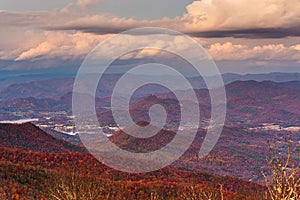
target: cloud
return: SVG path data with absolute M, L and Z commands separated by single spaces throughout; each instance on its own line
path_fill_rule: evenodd
M 16 61 L 21 60 L 35 58 L 39 56 L 45 55 L 49 53 L 54 49 L 56 48 L 53 44 L 47 41 L 40 44 L 36 47 L 32 48 L 27 51 L 24 52 L 19 56 L 15 59 Z
M 208 51 L 212 57 L 216 60 L 229 60 L 233 61 L 250 60 L 256 60 L 260 62 L 267 61 L 290 61 L 294 60 L 295 61 L 300 60 L 300 45 L 287 46 L 283 44 L 272 44 L 250 47 L 246 45 L 234 44 L 230 43 L 232 42 L 228 42 L 223 44 L 218 43 L 210 45 Z
M 0 22 L 0 26 L 2 27 L 19 26 L 21 27 L 34 25 L 38 26 L 43 24 L 45 23 L 47 18 L 49 18 L 49 12 L 40 11 L 36 12 L 25 12 L 27 13 L 21 12 L 17 12 L 0 10 L 0 18 L 1 18 Z
M 71 30 L 79 31 L 87 33 L 91 33 L 101 35 L 111 33 L 118 33 L 132 28 L 137 27 L 142 24 L 132 19 L 128 19 L 116 17 L 108 14 L 102 14 L 98 15 L 94 15 L 82 16 L 69 21 L 66 21 L 62 23 L 58 24 L 50 24 L 43 27 L 46 30 L 51 30 L 53 31 L 62 30 L 66 31 Z
M 290 36 L 300 36 L 300 0 L 250 0 L 252 1 L 244 0 L 203 0 L 201 1 L 195 1 L 187 7 L 187 14 L 183 17 L 185 22 L 185 32 L 197 37 L 225 37 L 258 38 L 278 38 Z
M 97 45 L 102 41 L 111 36 L 111 34 L 101 35 L 96 35 L 91 33 L 75 32 L 50 31 L 36 32 L 28 31 L 23 34 L 27 37 L 27 40 L 19 43 L 17 48 L 10 50 L 5 50 L 0 53 L 0 60 L 8 57 L 17 61 L 24 60 L 37 60 L 58 58 L 61 59 L 82 59 Z M 206 49 L 213 59 L 220 61 L 231 61 L 254 60 L 263 62 L 272 60 L 283 61 L 293 60 L 298 61 L 300 60 L 300 44 L 289 45 L 281 44 L 276 44 L 252 45 L 235 42 L 236 43 L 229 42 L 207 43 L 209 42 L 194 38 L 202 44 L 205 43 Z M 150 49 L 146 49 L 141 51 L 132 53 L 121 58 L 125 60 L 148 58 L 154 56 L 162 57 L 164 56 L 161 51 Z M 126 35 L 122 41 L 117 41 L 120 47 L 121 48 L 125 48 L 131 43 L 135 43 L 136 40 L 143 41 L 147 44 L 149 39 L 151 39 L 151 35 L 138 35 L 134 36 Z M 177 37 L 174 41 L 164 40 L 157 41 L 161 47 L 165 47 L 169 45 L 174 45 L 178 50 L 191 51 L 191 54 L 196 52 L 194 52 L 181 42 L 180 37 Z M 115 45 L 108 45 L 105 50 L 108 56 L 111 50 L 110 47 Z
M 78 8 L 82 9 L 86 9 L 91 7 L 94 6 L 98 5 L 100 2 L 100 0 L 77 0 L 76 5 Z
M 271 43 L 263 45 L 250 46 L 242 42 L 216 42 L 206 38 L 224 37 L 247 38 L 259 38 L 263 40 L 267 38 L 284 38 L 290 36 L 300 36 L 300 0 L 254 0 L 250 1 L 242 0 L 209 0 L 195 1 L 186 8 L 187 12 L 182 16 L 172 18 L 164 18 L 157 20 L 138 20 L 131 18 L 124 18 L 102 13 L 89 13 L 87 9 L 98 4 L 100 0 L 79 0 L 61 9 L 57 9 L 50 11 L 28 12 L 18 12 L 0 11 L 0 37 L 5 38 L 0 41 L 1 48 L 0 59 L 30 60 L 60 58 L 65 59 L 75 59 L 84 57 L 87 53 L 101 41 L 110 36 L 132 28 L 148 26 L 155 27 L 162 27 L 174 29 L 190 35 L 196 39 L 206 42 L 207 48 L 212 57 L 217 60 L 256 60 L 261 63 L 267 60 L 299 60 L 300 45 L 275 44 Z M 157 52 L 147 50 L 128 57 L 128 59 L 135 58 L 139 59 L 145 56 L 157 55 Z M 210 40 L 209 44 L 206 40 Z
M 191 4 L 187 6 L 187 14 L 184 16 L 188 21 L 186 28 L 192 31 L 202 30 L 217 30 L 217 28 L 223 30 L 247 30 L 263 28 L 265 29 L 272 28 L 289 28 L 299 24 L 300 8 L 300 4 L 299 0 L 250 0 L 252 1 L 244 0 L 202 0 L 200 1 L 195 1 Z
M 300 36 L 300 0 L 254 0 L 250 1 L 246 0 L 203 0 L 201 1 L 195 1 L 186 7 L 187 12 L 185 15 L 171 19 L 165 18 L 158 20 L 148 20 L 140 21 L 129 19 L 119 18 L 111 15 L 108 21 L 106 15 L 88 15 L 63 23 L 45 27 L 51 30 L 74 30 L 98 34 L 115 33 L 135 27 L 146 26 L 156 26 L 175 29 L 184 33 L 189 34 L 194 37 L 225 37 L 248 38 L 280 38 L 290 36 Z
M 40 39 L 40 43 L 36 42 L 30 46 L 21 44 L 18 50 L 19 54 L 13 59 L 17 61 L 24 60 L 32 60 L 53 59 L 57 58 L 60 59 L 81 59 L 85 57 L 95 46 L 110 35 L 101 36 L 87 33 L 75 32 L 77 33 L 69 33 L 59 32 L 45 31 L 42 38 Z
M 201 37 L 214 38 L 218 37 L 253 38 L 282 38 L 290 36 L 300 36 L 300 0 L 207 0 L 195 1 L 186 7 L 186 14 L 173 18 L 164 18 L 157 20 L 137 20 L 130 18 L 123 18 L 102 13 L 98 14 L 94 14 L 87 12 L 76 12 L 70 8 L 75 7 L 81 9 L 86 9 L 100 2 L 97 0 L 79 0 L 62 9 L 58 9 L 51 12 L 29 12 L 25 13 L 7 12 L 0 12 L 1 21 L 0 24 L 24 26 L 34 25 L 46 30 L 59 31 L 57 30 L 68 31 L 72 30 L 102 35 L 109 33 L 118 33 L 133 28 L 147 26 L 152 26 L 163 27 L 177 30 L 195 37 Z
M 69 11 L 75 8 L 76 9 L 87 11 L 86 10 L 98 5 L 99 3 L 100 5 L 100 0 L 76 0 L 78 1 L 67 4 L 63 9 L 62 7 L 61 11 L 66 12 L 71 12 Z
M 215 38 L 223 38 L 227 37 L 242 38 L 256 39 L 265 38 L 279 38 L 292 37 L 296 37 L 300 36 L 300 24 L 299 27 L 289 28 L 265 28 L 245 29 L 226 30 L 222 30 L 202 31 L 195 31 L 197 30 L 191 31 L 186 31 L 186 35 L 187 34 L 194 37 Z

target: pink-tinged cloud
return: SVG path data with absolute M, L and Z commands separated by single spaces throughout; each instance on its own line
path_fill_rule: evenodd
M 250 60 L 250 59 L 262 61 L 268 61 L 272 60 L 285 61 L 283 60 L 289 61 L 293 60 L 296 61 L 300 60 L 300 45 L 285 46 L 284 44 L 273 44 L 265 45 L 250 47 L 246 45 L 234 44 L 229 42 L 222 44 L 219 43 L 213 44 L 208 48 L 208 50 L 211 56 L 216 60 Z
M 75 12 L 79 9 L 85 9 L 97 4 L 99 0 L 79 0 L 61 9 L 57 9 L 52 11 L 34 12 L 16 12 L 0 11 L 0 27 L 5 27 L 0 30 L 0 37 L 7 39 L 0 41 L 1 50 L 0 55 L 0 59 L 29 60 L 53 58 L 63 58 L 70 59 L 82 58 L 94 47 L 101 41 L 106 38 L 111 34 L 115 34 L 135 27 L 152 26 L 162 27 L 174 29 L 190 35 L 197 40 L 201 40 L 201 44 L 205 42 L 208 50 L 214 59 L 219 60 L 244 60 L 255 59 L 259 61 L 272 60 L 300 60 L 299 54 L 300 44 L 273 44 L 272 41 L 265 45 L 250 46 L 244 43 L 224 42 L 206 42 L 206 38 L 214 37 L 261 38 L 284 38 L 288 36 L 300 36 L 300 0 L 209 0 L 195 1 L 187 7 L 187 13 L 181 16 L 172 19 L 168 18 L 163 18 L 159 20 L 137 20 L 129 18 L 122 18 L 108 14 L 101 14 L 89 13 L 87 9 L 83 12 Z M 129 59 L 158 54 L 152 51 L 142 51 L 135 55 L 129 56 Z M 184 47 L 183 43 L 179 46 Z
M 17 61 L 24 60 L 37 60 L 57 58 L 62 59 L 81 59 L 85 57 L 88 53 L 90 51 L 99 43 L 110 35 L 96 35 L 87 33 L 83 33 L 79 32 L 71 33 L 46 31 L 43 33 L 43 39 L 37 38 L 40 42 L 32 45 L 30 47 L 20 44 L 19 49 L 18 48 L 19 54 L 13 59 Z
M 110 20 L 105 21 L 105 16 L 101 15 L 88 15 L 63 23 L 46 26 L 47 29 L 58 30 L 75 30 L 94 33 L 96 34 L 115 33 L 135 27 L 146 26 L 156 26 L 175 29 L 179 31 L 193 35 L 195 37 L 233 37 L 266 38 L 270 37 L 275 38 L 290 36 L 300 36 L 300 0 L 254 0 L 250 1 L 246 0 L 203 0 L 201 1 L 196 1 L 186 7 L 187 13 L 183 16 L 172 19 L 167 18 L 153 21 L 139 21 L 131 19 L 124 19 L 110 16 Z
M 146 26 L 156 26 L 174 29 L 191 35 L 195 37 L 233 37 L 256 38 L 278 38 L 290 36 L 300 36 L 300 0 L 203 0 L 201 1 L 195 1 L 186 7 L 187 13 L 180 17 L 172 18 L 163 18 L 159 20 L 139 20 L 116 17 L 108 14 L 91 14 L 87 12 L 81 13 L 76 13 L 68 9 L 63 9 L 54 11 L 47 14 L 43 13 L 0 13 L 1 18 L 5 17 L 6 24 L 26 25 L 33 24 L 54 31 L 61 30 L 65 31 L 72 30 L 97 34 L 118 33 L 122 31 L 137 27 Z M 98 0 L 80 0 L 70 5 L 84 8 L 96 4 Z
M 99 43 L 110 36 L 106 35 L 101 36 L 88 33 L 82 33 L 78 32 L 74 33 L 56 32 L 48 31 L 44 33 L 46 40 L 29 48 L 24 48 L 22 52 L 14 59 L 16 60 L 25 60 L 48 59 L 54 58 L 73 59 L 83 58 Z M 220 61 L 226 60 L 237 61 L 247 60 L 268 61 L 272 60 L 285 61 L 292 61 L 290 60 L 299 61 L 300 59 L 300 44 L 296 45 L 287 46 L 283 44 L 273 44 L 250 46 L 243 44 L 234 44 L 230 42 L 224 43 L 215 43 L 208 45 L 207 50 L 213 59 Z M 157 56 L 161 57 L 165 55 L 160 51 L 151 49 L 146 49 L 141 51 L 128 54 L 121 58 L 124 60 L 129 59 L 139 59 Z M 135 43 L 136 40 L 147 42 L 149 36 L 144 36 L 127 36 L 127 39 L 123 41 L 117 41 L 121 48 L 125 48 L 131 43 Z M 159 45 L 163 47 L 175 44 L 178 50 L 190 50 L 185 45 L 181 43 L 180 36 L 170 44 L 164 41 L 157 41 Z M 108 56 L 110 51 L 110 45 L 105 48 Z M 196 55 L 195 52 L 190 52 Z
M 241 29 L 273 28 L 285 28 L 292 27 L 295 25 L 299 25 L 300 8 L 300 4 L 299 0 L 250 0 L 252 1 L 244 0 L 202 0 L 200 1 L 195 1 L 187 7 L 187 13 L 185 17 L 191 19 L 191 23 L 187 24 L 187 29 L 196 30 L 213 30 L 217 28 L 224 30 Z
M 17 60 L 15 61 L 28 59 L 34 58 L 45 55 L 49 54 L 49 53 L 57 47 L 50 42 L 47 41 L 40 44 L 36 47 L 32 48 L 27 51 L 24 52 L 14 60 Z

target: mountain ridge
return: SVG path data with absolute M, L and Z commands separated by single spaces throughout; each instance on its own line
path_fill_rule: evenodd
M 85 150 L 83 148 L 69 143 L 65 141 L 57 139 L 30 123 L 25 123 L 23 124 L 0 124 L 0 146 L 2 147 L 33 151 L 40 152 L 50 153 L 69 152 L 81 152 Z
M 74 78 L 49 78 L 47 79 L 38 80 L 32 81 L 28 81 L 24 83 L 13 83 L 0 90 L 0 100 L 11 100 L 21 98 L 25 98 L 32 97 L 41 99 L 44 98 L 56 98 L 68 92 L 72 92 L 73 88 Z M 259 74 L 249 74 L 243 75 L 226 73 L 222 75 L 224 83 L 227 84 L 237 81 L 244 81 L 253 80 L 261 82 L 264 81 L 281 82 L 300 81 L 300 73 L 281 73 Z M 114 83 L 118 80 L 121 75 L 119 74 L 110 74 L 105 76 L 101 85 L 101 89 L 97 93 L 103 95 L 99 97 L 107 97 L 112 89 Z M 188 79 L 196 89 L 206 88 L 206 85 L 202 77 L 188 77 Z M 140 79 L 139 77 L 134 75 L 130 77 L 128 84 L 133 84 L 136 80 Z M 145 95 L 155 93 L 155 90 L 151 91 L 148 87 L 148 91 L 142 90 L 140 95 Z M 149 79 L 155 82 L 155 77 L 151 78 L 147 76 L 145 76 L 146 81 Z M 167 92 L 163 89 L 156 89 L 158 93 Z M 209 80 L 214 81 L 215 77 L 207 77 Z M 173 80 L 175 78 L 170 76 L 170 80 Z M 166 75 L 166 79 L 168 79 Z

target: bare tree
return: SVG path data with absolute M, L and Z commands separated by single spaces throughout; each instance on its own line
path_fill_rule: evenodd
M 49 199 L 58 200 L 96 200 L 101 199 L 104 189 L 103 187 L 96 178 L 92 177 L 83 176 L 74 172 L 68 173 L 60 172 L 62 173 L 52 174 L 50 181 L 46 188 L 46 192 Z
M 268 189 L 268 193 L 267 198 L 273 200 L 300 200 L 300 173 L 299 150 L 299 142 L 298 144 L 289 139 L 285 139 L 284 143 L 286 148 L 283 152 L 278 149 L 276 145 L 269 145 L 271 154 L 271 156 L 268 160 L 268 173 L 261 171 L 264 178 L 266 185 Z
M 182 192 L 182 194 L 180 194 L 180 199 L 185 200 L 222 200 L 224 199 L 223 190 L 223 185 L 220 184 L 220 188 L 219 190 L 211 189 L 204 189 L 200 187 L 192 186 L 189 187 Z

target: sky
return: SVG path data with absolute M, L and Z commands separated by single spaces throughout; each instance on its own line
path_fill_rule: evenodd
M 76 68 L 93 48 L 106 39 L 126 30 L 141 27 L 159 27 L 173 29 L 189 36 L 203 46 L 219 67 L 220 71 L 224 73 L 228 72 L 244 74 L 249 73 L 288 72 L 300 72 L 300 0 L 204 0 L 183 0 L 179 1 L 171 0 L 158 1 L 140 0 L 54 0 L 50 1 L 30 0 L 0 0 L 0 71 L 36 70 L 71 69 Z M 149 52 L 139 53 L 139 58 L 150 56 Z M 136 58 L 128 56 L 128 60 Z M 153 53 L 150 55 L 156 55 L 160 52 Z
M 114 0 L 116 1 L 108 0 L 101 0 L 101 5 L 93 6 L 90 10 L 96 13 L 109 13 L 121 17 L 125 17 L 139 19 L 159 19 L 165 17 L 174 17 L 183 15 L 185 12 L 185 7 L 194 1 L 192 0 L 185 0 L 181 1 L 171 0 L 151 0 L 153 1 L 145 0 Z M 24 12 L 29 11 L 52 10 L 58 8 L 62 8 L 70 3 L 76 3 L 76 1 L 65 0 L 61 0 L 43 1 L 43 3 L 39 0 L 1 0 L 0 5 L 1 10 L 6 10 Z

